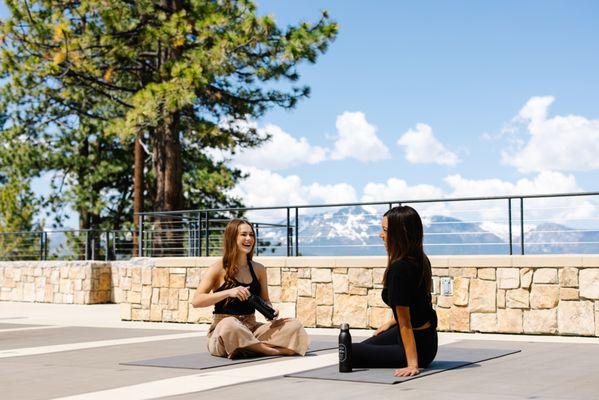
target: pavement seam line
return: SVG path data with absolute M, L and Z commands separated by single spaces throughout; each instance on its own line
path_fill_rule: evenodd
M 70 326 L 64 325 L 57 325 L 55 326 L 48 326 L 30 327 L 10 328 L 4 329 L 0 329 L 0 333 L 4 333 L 4 332 L 8 333 L 13 332 L 22 331 L 37 330 L 48 329 L 65 328 Z
M 206 335 L 199 332 L 194 332 L 190 333 L 174 334 L 151 336 L 143 336 L 130 338 L 93 341 L 55 345 L 22 348 L 2 350 L 0 352 L 0 359 L 5 358 L 53 353 L 58 352 L 78 350 L 120 345 L 159 341 L 201 337 Z

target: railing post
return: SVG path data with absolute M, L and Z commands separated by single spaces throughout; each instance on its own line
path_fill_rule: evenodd
M 84 233 L 84 239 L 85 243 L 84 250 L 84 260 L 88 261 L 89 247 L 89 239 L 88 230 L 85 230 Z
M 205 256 L 209 256 L 209 214 L 207 210 L 205 213 Z
M 201 257 L 202 255 L 202 218 L 197 216 L 196 221 L 196 241 L 195 256 L 197 257 Z
M 296 207 L 295 210 L 295 257 L 299 256 L 299 226 L 298 207 Z
M 286 232 L 287 238 L 286 242 L 287 246 L 287 257 L 290 257 L 291 250 L 290 243 L 290 210 L 288 206 L 286 209 L 287 218 L 286 221 Z
M 107 261 L 110 259 L 109 254 L 110 250 L 109 241 L 110 237 L 110 233 L 109 231 L 105 231 L 105 249 L 104 247 L 105 253 L 105 261 Z
M 257 222 L 255 225 L 255 255 L 258 256 L 259 254 L 259 225 Z
M 198 242 L 197 255 L 198 257 L 202 257 L 202 214 L 198 214 Z
M 113 235 L 112 246 L 112 254 L 114 258 L 112 259 L 116 260 L 117 258 L 117 249 L 116 244 L 118 231 L 114 231 Z M 133 255 L 134 254 L 130 255 L 133 256 Z
M 138 214 L 138 225 L 139 223 L 138 230 L 138 257 L 143 257 L 143 244 L 144 246 L 143 233 L 144 215 L 142 214 Z
M 188 241 L 187 256 L 189 257 L 193 256 L 194 240 L 194 231 L 193 222 L 189 221 L 187 230 L 188 232 L 188 236 L 187 243 Z M 182 226 L 183 224 L 183 217 L 182 219 Z
M 90 260 L 95 260 L 95 244 L 96 240 L 95 235 L 95 231 L 91 231 L 90 250 Z
M 524 238 L 524 214 L 523 216 L 524 210 L 524 205 L 523 207 L 524 198 L 520 196 L 520 220 L 521 240 L 521 255 L 525 255 L 525 250 L 524 245 L 525 247 Z
M 41 231 L 40 234 L 40 260 L 44 261 L 45 259 L 46 261 L 46 250 L 45 252 L 47 239 L 47 234 L 45 231 Z
M 512 227 L 512 209 L 511 198 L 508 198 L 508 211 L 509 239 L 509 254 L 511 255 L 513 254 L 513 250 L 512 245 L 513 247 Z
M 44 249 L 43 247 L 44 253 L 44 260 L 47 260 L 48 256 L 48 233 L 44 231 Z

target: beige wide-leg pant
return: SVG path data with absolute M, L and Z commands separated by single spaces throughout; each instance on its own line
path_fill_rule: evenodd
M 262 323 L 256 322 L 254 314 L 242 315 L 215 314 L 213 322 L 208 332 L 208 350 L 212 355 L 223 357 L 236 356 L 245 354 L 244 350 L 239 350 L 251 345 L 259 343 L 264 343 L 270 346 L 290 349 L 302 356 L 306 353 L 309 342 L 308 336 L 300 321 L 294 318 L 284 318 Z

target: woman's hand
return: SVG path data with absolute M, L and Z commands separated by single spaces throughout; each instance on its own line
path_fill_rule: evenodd
M 249 289 L 246 287 L 240 286 L 238 286 L 228 290 L 228 297 L 235 298 L 239 299 L 239 300 L 243 301 L 247 300 L 250 296 L 251 295 Z
M 390 320 L 385 323 L 382 324 L 373 334 L 373 336 L 377 336 L 390 328 L 396 324 L 395 320 Z
M 420 372 L 418 367 L 413 367 L 409 366 L 404 368 L 399 369 L 395 369 L 394 376 L 398 377 L 417 376 Z
M 384 325 L 380 327 L 373 333 L 373 336 L 377 336 L 387 330 L 390 327 L 388 327 Z

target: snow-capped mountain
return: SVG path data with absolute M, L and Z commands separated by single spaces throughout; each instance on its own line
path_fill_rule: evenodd
M 385 250 L 379 235 L 381 214 L 370 212 L 359 206 L 342 208 L 326 213 L 301 216 L 299 220 L 299 254 L 304 255 L 385 255 Z M 426 252 L 431 255 L 500 254 L 509 254 L 509 230 L 508 225 L 486 222 L 466 222 L 456 218 L 438 215 L 423 217 Z M 525 224 L 525 254 L 562 253 L 599 253 L 599 230 L 578 230 L 554 223 L 545 223 L 537 226 Z M 260 229 L 261 253 L 281 255 L 286 254 L 285 228 Z M 520 253 L 519 226 L 513 225 L 512 248 L 515 255 Z

